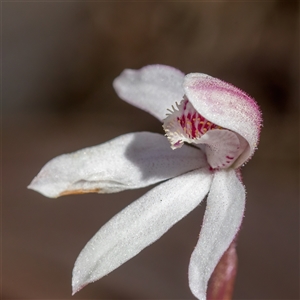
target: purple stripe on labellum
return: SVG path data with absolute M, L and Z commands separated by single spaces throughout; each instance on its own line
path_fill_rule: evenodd
M 164 121 L 163 127 L 169 140 L 171 144 L 172 149 L 180 148 L 184 142 L 192 143 L 193 142 L 197 143 L 197 139 L 201 138 L 207 131 L 215 129 L 221 129 L 221 127 L 212 123 L 205 119 L 202 115 L 197 112 L 185 96 L 184 99 L 178 105 L 176 102 L 176 109 L 173 105 L 171 110 L 169 110 L 170 113 Z
M 235 133 L 229 130 L 224 129 L 203 117 L 193 106 L 189 101 L 185 95 L 183 99 L 178 105 L 176 102 L 176 108 L 173 106 L 164 122 L 163 127 L 173 150 L 182 147 L 184 143 L 202 144 L 205 145 L 205 150 L 209 164 L 214 169 L 227 168 L 231 166 L 240 154 L 240 143 L 239 139 Z

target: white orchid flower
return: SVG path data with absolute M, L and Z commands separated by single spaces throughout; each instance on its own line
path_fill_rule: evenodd
M 72 283 L 74 294 L 86 285 L 99 279 L 127 261 L 158 239 L 175 224 L 200 204 L 207 194 L 207 206 L 199 239 L 190 259 L 189 272 L 189 283 L 192 293 L 199 299 L 206 299 L 207 283 L 218 262 L 235 237 L 240 227 L 244 213 L 245 201 L 245 189 L 240 179 L 239 169 L 253 154 L 257 146 L 261 124 L 261 113 L 255 101 L 242 91 L 235 87 L 218 79 L 199 73 L 185 74 L 171 67 L 160 65 L 151 65 L 138 70 L 126 70 L 115 80 L 113 85 L 120 98 L 150 113 L 161 121 L 167 137 L 156 133 L 142 132 L 126 134 L 100 145 L 57 157 L 46 164 L 28 187 L 48 197 L 57 197 L 61 195 L 92 192 L 107 193 L 139 188 L 162 182 L 116 215 L 100 229 L 84 248 L 77 259 L 74 267 Z

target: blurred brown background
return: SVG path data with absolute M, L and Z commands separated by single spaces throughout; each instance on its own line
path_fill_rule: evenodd
M 2 189 L 2 299 L 194 299 L 188 288 L 187 271 L 189 258 L 197 239 L 205 205 L 198 208 L 170 230 L 164 237 L 114 272 L 71 297 L 71 273 L 75 259 L 84 245 L 103 224 L 122 208 L 144 193 L 146 189 L 109 195 L 96 195 L 68 196 L 57 199 L 48 199 L 25 188 L 47 161 L 57 155 L 100 143 L 124 133 L 144 130 L 162 133 L 161 124 L 151 116 L 119 100 L 112 87 L 112 80 L 125 68 L 136 69 L 148 64 L 158 63 L 171 65 L 185 72 L 203 72 L 232 83 L 256 98 L 263 111 L 264 123 L 259 150 L 243 170 L 244 182 L 248 191 L 246 213 L 238 243 L 239 267 L 234 299 L 299 299 L 299 72 L 299 1 L 248 2 L 241 1 L 195 2 L 2 2 L 2 132 L 3 168 Z

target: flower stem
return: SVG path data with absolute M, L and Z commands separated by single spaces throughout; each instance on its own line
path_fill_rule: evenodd
M 235 239 L 226 251 L 221 258 L 214 271 L 210 279 L 208 284 L 208 288 L 207 299 L 212 300 L 231 300 L 232 298 L 234 287 L 235 279 L 237 271 L 237 262 L 238 262 L 236 250 L 236 244 Z

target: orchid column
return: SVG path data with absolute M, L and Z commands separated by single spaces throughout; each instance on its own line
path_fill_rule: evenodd
M 199 73 L 185 74 L 171 67 L 160 65 L 151 65 L 138 70 L 125 70 L 114 82 L 114 87 L 120 98 L 150 113 L 163 123 L 166 136 L 147 132 L 129 133 L 100 145 L 57 157 L 46 164 L 28 187 L 48 197 L 56 197 L 67 194 L 91 192 L 106 193 L 138 188 L 162 182 L 124 209 L 101 228 L 87 244 L 75 262 L 72 285 L 74 294 L 89 283 L 99 279 L 115 269 L 162 236 L 171 227 L 201 203 L 207 194 L 207 206 L 199 239 L 190 260 L 189 273 L 189 282 L 192 293 L 199 299 L 206 299 L 208 281 L 220 259 L 234 239 L 240 227 L 244 213 L 245 201 L 245 189 L 240 179 L 239 168 L 251 158 L 257 146 L 261 124 L 261 114 L 254 100 L 245 93 L 233 86 L 218 79 Z

